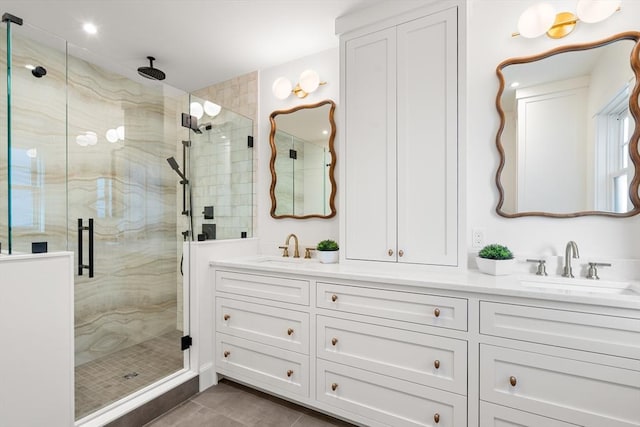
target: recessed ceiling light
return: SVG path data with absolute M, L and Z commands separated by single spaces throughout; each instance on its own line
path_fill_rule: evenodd
M 513 88 L 515 88 L 519 86 L 519 82 L 514 82 L 512 83 L 511 83 L 510 87 Z
M 83 30 L 87 33 L 92 35 L 97 33 L 97 27 L 92 23 L 85 23 L 83 26 Z

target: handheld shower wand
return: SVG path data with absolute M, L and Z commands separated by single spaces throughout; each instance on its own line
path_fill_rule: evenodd
M 188 184 L 189 182 L 185 175 L 180 171 L 180 168 L 177 162 L 174 157 L 171 157 L 166 159 L 172 169 L 178 174 L 183 181 L 183 182 L 180 183 Z

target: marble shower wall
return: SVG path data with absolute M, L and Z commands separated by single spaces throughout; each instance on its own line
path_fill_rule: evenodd
M 63 40 L 57 44 L 48 37 L 46 46 L 16 31 L 13 38 L 12 143 L 12 171 L 14 251 L 31 252 L 31 241 L 48 241 L 50 250 L 77 250 L 77 218 L 95 220 L 95 278 L 89 278 L 87 272 L 75 278 L 76 366 L 154 337 L 178 329 L 176 283 L 180 274 L 175 260 L 180 258 L 181 245 L 177 244 L 177 177 L 165 160 L 172 155 L 178 159 L 176 142 L 188 136 L 180 126 L 180 112 L 187 110 L 188 94 L 175 90 L 170 93 L 162 84 L 124 77 L 93 64 L 83 50 L 68 46 Z M 23 66 L 28 63 L 45 66 L 48 74 L 38 80 Z M 6 152 L 6 107 L 0 109 L 3 140 L 1 152 Z M 123 126 L 125 134 L 113 142 L 107 141 L 107 131 Z M 6 187 L 6 155 L 0 160 L 0 188 Z M 6 239 L 7 216 L 0 215 L 0 241 Z M 85 231 L 84 264 L 88 262 L 88 238 Z M 6 192 L 1 203 L 0 208 L 6 213 Z

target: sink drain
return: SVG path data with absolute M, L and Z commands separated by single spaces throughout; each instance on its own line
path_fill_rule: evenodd
M 139 374 L 136 372 L 132 372 L 123 376 L 124 379 L 131 379 L 137 377 Z

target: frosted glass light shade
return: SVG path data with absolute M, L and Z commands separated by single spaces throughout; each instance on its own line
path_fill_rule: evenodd
M 602 21 L 608 18 L 620 7 L 621 1 L 619 0 L 579 0 L 577 6 L 576 14 L 581 21 L 588 23 L 594 23 Z
M 529 38 L 534 38 L 545 34 L 552 26 L 555 20 L 556 12 L 554 7 L 547 3 L 538 3 L 525 10 L 520 17 L 518 23 L 518 31 L 522 37 Z
M 217 116 L 221 111 L 221 106 L 212 102 L 207 100 L 208 101 L 205 101 L 203 106 L 204 110 L 204 111 L 208 116 L 213 117 Z
M 315 91 L 318 87 L 320 83 L 320 79 L 318 73 L 312 70 L 304 70 L 300 76 L 299 85 L 301 89 L 307 93 L 311 93 Z
M 114 143 L 118 141 L 118 135 L 117 130 L 112 128 L 112 129 L 107 130 L 105 136 L 108 142 L 110 143 Z
M 96 145 L 98 141 L 97 135 L 95 132 L 91 131 L 86 131 L 85 134 L 88 145 Z
M 117 136 L 119 140 L 124 140 L 125 138 L 125 127 L 121 125 L 116 128 Z
M 280 77 L 274 81 L 272 87 L 272 91 L 275 97 L 282 100 L 286 99 L 290 95 L 292 88 L 292 84 L 290 80 L 284 77 Z
M 199 120 L 203 117 L 204 113 L 204 109 L 202 105 L 198 102 L 192 102 L 190 105 L 190 115 L 194 116 Z

